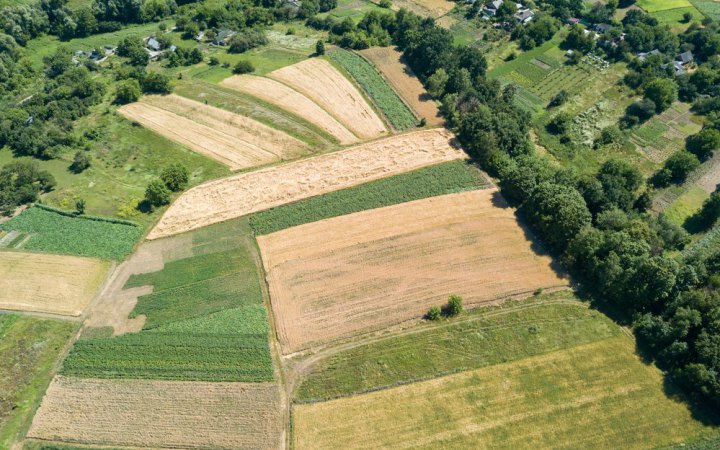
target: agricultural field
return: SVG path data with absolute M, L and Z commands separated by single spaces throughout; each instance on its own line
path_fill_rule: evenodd
M 131 252 L 143 232 L 140 226 L 84 216 L 77 216 L 52 210 L 41 206 L 35 206 L 24 211 L 19 215 L 0 225 L 0 229 L 16 236 L 12 241 L 6 241 L 5 245 L 29 251 L 101 258 L 105 259 L 122 260 Z
M 317 16 L 321 17 L 330 16 L 337 19 L 342 20 L 349 18 L 355 22 L 359 22 L 366 13 L 371 11 L 386 12 L 388 11 L 367 0 L 338 0 L 336 7 L 326 13 L 321 13 Z
M 269 78 L 250 75 L 237 75 L 226 79 L 221 82 L 222 86 L 243 92 L 275 105 L 310 121 L 338 140 L 343 145 L 354 143 L 358 140 L 349 130 L 313 101 L 288 86 Z
M 395 10 L 403 8 L 407 9 L 423 17 L 427 17 L 438 18 L 448 13 L 454 9 L 456 5 L 456 3 L 446 0 L 394 0 L 391 7 Z
M 229 449 L 244 448 L 273 449 L 278 447 L 281 430 L 278 386 L 268 383 L 215 383 L 168 381 L 83 379 L 56 377 L 42 402 L 28 435 L 33 438 L 97 445 L 120 445 L 185 448 L 208 448 Z
M 646 156 L 651 162 L 662 163 L 673 153 L 684 148 L 687 136 L 699 132 L 701 128 L 700 121 L 690 110 L 690 105 L 676 101 L 667 111 L 655 116 L 640 126 L 634 129 L 630 139 Z
M 354 85 L 327 61 L 319 58 L 314 58 L 271 72 L 269 76 L 292 87 L 314 101 L 335 117 L 357 136 L 363 139 L 375 138 L 387 132 L 382 120 L 373 109 Z
M 506 206 L 496 189 L 487 189 L 430 198 L 306 224 L 257 238 L 267 276 L 279 340 L 285 355 L 313 345 L 370 331 L 422 317 L 431 306 L 444 304 L 450 294 L 461 295 L 467 305 L 485 305 L 515 296 L 525 296 L 540 288 L 564 287 L 568 282 L 553 270 L 550 258 L 535 253 L 528 235 L 518 224 L 512 209 Z
M 209 183 L 186 191 L 167 211 L 147 238 L 154 239 L 169 236 L 307 198 L 447 161 L 466 159 L 466 155 L 461 150 L 450 146 L 451 134 L 442 128 L 399 135 L 331 153 L 239 175 Z
M 61 315 L 80 316 L 91 301 L 105 278 L 110 265 L 108 262 L 95 259 L 70 256 L 20 252 L 0 251 L 0 309 L 48 313 Z
M 396 448 L 402 446 L 425 448 L 610 448 L 641 449 L 680 442 L 687 437 L 712 430 L 695 419 L 686 405 L 668 396 L 663 389 L 663 376 L 658 369 L 643 362 L 634 352 L 634 341 L 626 336 L 617 336 L 562 350 L 426 381 L 327 402 L 295 406 L 293 412 L 294 448 Z
M 716 21 L 720 20 L 720 2 L 717 0 L 691 0 L 692 5 L 706 16 Z
M 708 198 L 709 194 L 699 187 L 693 185 L 688 188 L 667 207 L 663 212 L 671 221 L 678 225 L 682 226 L 686 219 L 695 213 L 701 208 L 703 203 Z
M 658 11 L 666 10 L 671 9 L 684 8 L 692 6 L 689 0 L 638 0 L 636 3 L 639 7 L 646 11 L 650 13 Z
M 281 160 L 293 159 L 309 154 L 310 151 L 303 142 L 254 120 L 175 95 L 166 96 L 145 96 L 138 102 L 121 107 L 118 112 L 130 120 L 138 122 L 142 125 L 199 153 L 225 164 L 232 170 L 244 169 Z
M 36 408 L 51 379 L 53 369 L 66 345 L 80 325 L 76 322 L 62 320 L 42 319 L 12 314 L 1 314 L 0 319 L 0 382 L 0 448 L 9 449 L 13 442 L 24 435 Z
M 405 130 L 417 126 L 418 120 L 408 107 L 382 77 L 375 67 L 361 56 L 352 52 L 337 48 L 328 53 L 330 59 L 339 65 L 353 77 L 382 112 L 395 130 Z
M 443 121 L 439 114 L 438 107 L 425 90 L 422 84 L 412 71 L 401 59 L 401 54 L 397 49 L 390 47 L 375 47 L 360 51 L 361 55 L 371 61 L 400 96 L 417 115 L 425 119 L 428 125 L 433 126 L 441 125 Z

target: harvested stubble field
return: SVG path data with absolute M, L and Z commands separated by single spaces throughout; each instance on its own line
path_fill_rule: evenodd
M 462 295 L 467 305 L 489 304 L 511 296 L 525 295 L 537 289 L 563 286 L 567 284 L 551 267 L 551 258 L 534 253 L 531 242 L 517 222 L 512 209 L 500 203 L 502 199 L 494 188 L 425 199 L 302 225 L 258 238 L 269 285 L 279 338 L 286 355 L 312 345 L 421 317 L 431 306 L 444 304 L 450 294 Z
M 167 381 L 82 379 L 57 376 L 51 385 L 36 415 L 28 436 L 32 438 L 98 445 L 119 445 L 169 448 L 270 449 L 279 448 L 281 434 L 279 394 L 277 385 L 266 383 L 214 383 Z
M 296 201 L 447 161 L 466 159 L 464 153 L 451 145 L 452 135 L 445 129 L 433 129 L 395 136 L 332 153 L 239 175 L 201 185 L 187 191 L 168 209 L 157 225 L 149 234 L 148 239 L 155 239 L 180 233 Z
M 428 17 L 437 18 L 443 16 L 451 11 L 456 5 L 456 3 L 446 0 L 395 0 L 392 4 L 393 9 L 396 10 L 403 8 L 407 9 L 423 17 Z
M 269 76 L 294 88 L 314 101 L 335 117 L 357 136 L 364 139 L 375 138 L 387 131 L 383 122 L 354 85 L 327 61 L 319 58 L 314 58 L 271 72 Z
M 428 125 L 437 126 L 443 123 L 436 104 L 425 90 L 422 84 L 409 67 L 401 61 L 402 54 L 397 49 L 390 47 L 373 47 L 359 52 L 367 58 L 379 69 L 395 90 L 419 116 L 425 118 Z
M 268 78 L 250 75 L 236 75 L 222 81 L 220 85 L 238 90 L 280 107 L 309 121 L 336 138 L 342 145 L 351 144 L 358 141 L 357 137 L 315 102 L 304 95 L 284 84 Z
M 109 267 L 109 263 L 94 259 L 59 255 L 12 252 L 0 252 L 0 309 L 5 309 L 48 313 L 75 316 L 80 316 L 94 296 L 105 276 Z
M 163 136 L 182 144 L 195 151 L 223 163 L 233 170 L 247 168 L 282 160 L 292 159 L 311 153 L 306 145 L 302 142 L 280 131 L 249 118 L 182 97 L 175 95 L 165 96 L 145 96 L 138 102 L 123 106 L 117 110 L 129 120 L 136 121 Z
M 658 369 L 641 361 L 634 352 L 634 341 L 624 335 L 556 352 L 431 380 L 327 402 L 294 406 L 294 441 L 296 449 L 365 448 L 435 448 L 454 449 L 479 448 L 538 449 L 612 448 L 641 449 L 671 444 L 712 429 L 694 418 L 690 409 L 682 402 L 671 398 L 663 391 L 663 376 Z

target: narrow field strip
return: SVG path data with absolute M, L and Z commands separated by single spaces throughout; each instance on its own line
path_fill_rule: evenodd
M 69 256 L 0 251 L 0 309 L 37 312 L 74 316 L 81 315 L 92 299 L 104 279 L 111 263 L 95 259 Z
M 343 145 L 351 144 L 357 142 L 358 138 L 350 131 L 316 103 L 304 95 L 285 85 L 269 78 L 250 75 L 236 75 L 222 81 L 220 85 L 243 92 L 280 107 L 309 121 L 336 138 Z
M 214 383 L 167 381 L 83 379 L 58 376 L 51 384 L 36 415 L 28 435 L 32 438 L 84 444 L 176 448 L 259 449 L 274 449 L 279 447 L 281 432 L 279 396 L 278 386 L 268 383 Z
M 465 153 L 451 145 L 452 135 L 445 129 L 433 129 L 395 136 L 339 151 L 210 182 L 188 190 L 168 209 L 154 229 L 148 234 L 148 239 L 155 239 L 180 233 L 296 201 L 447 161 L 466 159 Z
M 359 137 L 366 139 L 377 137 L 387 131 L 383 122 L 351 82 L 347 79 L 327 61 L 318 58 L 314 58 L 271 72 L 269 76 L 294 88 L 314 101 L 335 117 Z
M 663 376 L 657 368 L 643 363 L 634 353 L 634 341 L 622 336 L 543 355 L 399 387 L 326 402 L 295 406 L 293 413 L 294 444 L 296 449 L 424 448 L 465 449 L 612 448 L 641 449 L 670 444 L 711 429 L 695 419 L 685 404 L 668 397 L 663 390 Z
M 424 199 L 311 223 L 258 237 L 283 353 L 287 354 L 321 343 L 421 317 L 431 306 L 444 304 L 450 294 L 462 295 L 467 305 L 487 304 L 512 296 L 527 295 L 537 289 L 563 286 L 568 283 L 552 269 L 550 257 L 536 254 L 529 237 L 519 225 L 512 209 L 506 206 L 496 189 L 486 189 Z

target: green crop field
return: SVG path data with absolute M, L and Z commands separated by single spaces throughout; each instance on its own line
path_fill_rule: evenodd
M 706 16 L 716 21 L 720 20 L 720 1 L 714 0 L 691 0 L 691 3 L 701 12 Z
M 80 216 L 72 217 L 39 207 L 34 207 L 26 210 L 18 216 L 1 225 L 0 229 L 7 231 L 18 231 L 30 237 L 22 246 L 24 250 L 102 258 L 107 259 L 122 260 L 131 252 L 135 244 L 142 234 L 142 229 L 138 226 L 91 219 Z
M 63 365 L 63 374 L 87 377 L 222 381 L 271 381 L 274 377 L 268 341 L 268 319 L 261 292 L 259 268 L 255 264 L 255 245 L 249 237 L 249 227 L 246 221 L 233 221 L 205 228 L 192 234 L 193 256 L 166 263 L 162 271 L 132 276 L 126 287 L 153 285 L 152 294 L 140 297 L 132 315 L 146 315 L 143 331 L 115 337 L 94 336 L 90 334 L 77 342 Z
M 298 225 L 370 209 L 378 208 L 434 196 L 477 189 L 487 185 L 487 181 L 478 169 L 462 161 L 455 161 L 429 167 L 383 179 L 272 209 L 251 216 L 250 223 L 255 233 L 259 235 L 267 234 Z
M 418 120 L 388 83 L 383 78 L 374 66 L 362 57 L 345 50 L 337 49 L 328 53 L 331 59 L 348 72 L 362 87 L 368 95 L 389 120 L 393 127 L 399 130 L 406 130 L 417 125 Z
M 657 11 L 672 9 L 689 7 L 691 4 L 689 0 L 638 0 L 636 4 L 641 8 L 650 13 Z
M 660 24 L 667 24 L 675 31 L 682 31 L 688 27 L 692 23 L 699 23 L 704 17 L 701 11 L 700 11 L 690 4 L 690 6 L 678 8 L 661 10 L 650 13 L 653 18 L 657 19 Z M 689 23 L 684 20 L 684 14 L 689 13 L 693 16 L 691 22 Z
M 0 448 L 6 449 L 25 433 L 36 408 L 51 378 L 53 367 L 65 345 L 80 325 L 75 322 L 54 320 L 7 314 L 0 316 Z
M 678 225 L 682 226 L 686 219 L 696 212 L 701 208 L 704 201 L 708 198 L 708 194 L 702 189 L 696 186 L 691 186 L 665 209 L 664 213 L 671 221 Z

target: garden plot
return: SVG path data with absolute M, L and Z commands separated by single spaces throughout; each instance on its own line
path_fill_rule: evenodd
M 79 316 L 89 304 L 103 280 L 109 267 L 109 263 L 94 259 L 59 255 L 12 252 L 0 252 L 0 309 L 5 309 L 48 313 L 73 316 Z
M 431 99 L 421 83 L 409 67 L 401 61 L 402 54 L 397 49 L 390 47 L 376 47 L 359 52 L 367 58 L 379 69 L 395 90 L 416 113 L 426 119 L 427 125 L 434 126 L 442 124 L 443 120 L 439 113 L 436 103 Z
M 147 238 L 155 239 L 180 233 L 303 199 L 447 161 L 465 159 L 464 153 L 451 145 L 452 135 L 445 129 L 433 129 L 395 136 L 339 151 L 278 166 L 241 174 L 201 185 L 187 191 L 170 207 Z
M 319 127 L 336 138 L 342 144 L 354 143 L 359 140 L 350 131 L 316 103 L 305 96 L 284 84 L 268 78 L 249 75 L 238 75 L 226 79 L 221 82 L 223 86 L 241 91 L 278 106 L 305 119 Z
M 241 169 L 266 164 L 280 160 L 292 159 L 311 153 L 306 145 L 302 142 L 280 131 L 276 130 L 249 118 L 238 115 L 175 95 L 167 96 L 145 96 L 138 102 L 123 106 L 118 111 L 127 118 L 137 122 L 163 136 L 182 144 L 195 151 L 223 163 L 233 170 Z
M 630 139 L 648 159 L 655 163 L 662 164 L 671 154 L 684 148 L 686 136 L 700 132 L 701 126 L 691 120 L 692 116 L 689 104 L 677 102 L 661 114 L 652 118 L 633 132 Z
M 377 137 L 387 131 L 381 119 L 353 84 L 348 80 L 326 60 L 314 58 L 271 72 L 269 76 L 294 88 L 314 101 L 335 117 L 358 137 L 366 139 Z
M 151 447 L 236 449 L 241 448 L 274 449 L 279 447 L 282 434 L 278 386 L 267 383 L 218 383 L 163 381 L 78 379 L 58 376 L 50 386 L 36 415 L 28 436 L 33 438 L 86 444 Z
M 267 275 L 279 338 L 285 354 L 304 349 L 314 344 L 379 328 L 420 317 L 432 306 L 444 304 L 450 294 L 460 294 L 468 305 L 482 305 L 510 297 L 526 295 L 538 289 L 564 286 L 567 282 L 551 268 L 551 258 L 534 253 L 528 236 L 518 224 L 512 209 L 506 206 L 495 188 L 425 199 L 306 224 L 257 238 Z

